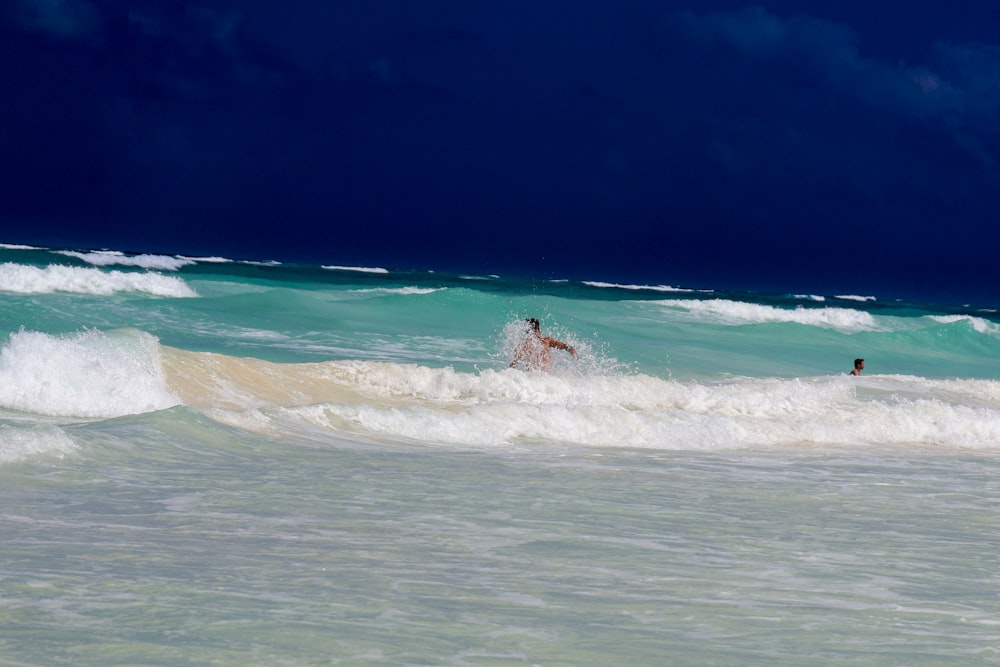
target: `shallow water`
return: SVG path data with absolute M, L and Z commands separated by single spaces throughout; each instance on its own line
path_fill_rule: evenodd
M 3 474 L 3 654 L 15 664 L 566 664 L 985 664 L 997 661 L 1000 580 L 991 565 L 997 542 L 997 462 L 991 457 L 902 453 L 731 453 L 612 451 L 557 447 L 503 452 L 463 451 L 323 441 L 277 444 L 180 417 L 161 435 L 157 417 L 101 425 L 101 434 L 75 434 L 88 444 L 70 458 L 7 467 Z

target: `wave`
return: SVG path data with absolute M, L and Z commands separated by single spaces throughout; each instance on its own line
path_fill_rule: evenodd
M 851 295 L 835 295 L 833 298 L 844 300 L 856 301 L 861 302 L 873 302 L 877 300 L 875 296 Z
M 839 376 L 798 379 L 739 379 L 715 384 L 666 380 L 643 375 L 562 376 L 505 369 L 465 373 L 410 364 L 355 361 L 285 364 L 168 349 L 164 356 L 170 388 L 185 403 L 229 425 L 267 433 L 286 434 L 289 429 L 322 430 L 335 435 L 436 445 L 484 447 L 563 443 L 602 447 L 721 450 L 776 447 L 911 445 L 992 449 L 1000 448 L 1000 383 L 987 380 L 933 380 L 903 376 L 854 378 Z
M 239 263 L 245 265 L 251 266 L 268 267 L 278 267 L 283 265 L 283 263 L 279 261 L 275 260 L 264 260 L 260 261 L 252 260 L 240 260 Z
M 995 335 L 1000 334 L 1000 326 L 983 318 L 967 315 L 932 315 L 927 317 L 943 324 L 953 324 L 959 322 L 966 322 L 977 332 L 982 334 Z
M 35 246 L 19 244 L 0 243 L 0 249 L 9 250 L 44 250 L 45 248 Z
M 149 334 L 128 330 L 106 333 L 90 329 L 63 337 L 23 330 L 11 334 L 0 351 L 0 407 L 35 414 L 65 417 L 104 418 L 143 413 L 176 405 L 180 401 L 168 391 L 160 360 L 160 348 L 157 340 Z
M 76 450 L 77 446 L 64 430 L 55 425 L 39 424 L 32 425 L 12 424 L 0 424 L 0 463 L 9 463 L 36 457 L 40 455 L 53 455 L 61 457 Z
M 860 310 L 833 307 L 811 308 L 797 307 L 793 309 L 785 309 L 767 305 L 721 299 L 707 300 L 661 300 L 653 303 L 670 308 L 684 311 L 697 318 L 727 325 L 738 325 L 772 323 L 792 323 L 829 328 L 845 331 L 878 330 L 879 327 L 871 314 Z
M 154 270 L 165 270 L 172 271 L 196 263 L 192 259 L 150 254 L 130 255 L 117 251 L 90 251 L 84 252 L 69 250 L 57 250 L 52 253 L 79 259 L 94 266 L 110 266 L 115 265 L 130 266 Z
M 25 294 L 41 294 L 62 292 L 106 296 L 121 292 L 134 292 L 169 297 L 196 297 L 197 295 L 182 279 L 151 272 L 125 272 L 114 270 L 107 272 L 95 268 L 49 265 L 43 268 L 10 263 L 0 264 L 0 291 Z
M 679 381 L 635 373 L 551 374 L 510 369 L 463 372 L 408 363 L 349 360 L 302 363 L 282 363 L 160 346 L 156 338 L 138 330 L 86 331 L 60 336 L 22 330 L 11 335 L 0 351 L 0 409 L 53 417 L 98 419 L 161 411 L 181 404 L 226 425 L 278 437 L 346 438 L 463 447 L 527 447 L 542 444 L 682 450 L 907 446 L 1000 450 L 1000 382 L 994 380 L 932 379 L 910 376 L 827 376 L 804 378 L 734 378 L 719 382 Z M 56 428 L 0 428 L 0 461 L 42 452 L 64 453 L 72 450 L 72 440 Z
M 188 261 L 192 263 L 208 263 L 221 264 L 232 263 L 235 261 L 228 258 L 216 256 L 200 257 L 191 257 L 180 255 L 176 256 L 180 259 Z
M 387 269 L 379 267 L 367 267 L 349 266 L 327 265 L 323 265 L 321 268 L 328 270 L 332 270 L 367 273 L 384 274 L 390 273 Z
M 396 288 L 362 288 L 349 291 L 353 294 L 389 294 L 412 295 L 424 295 L 448 289 L 444 287 L 425 288 L 413 286 L 405 286 Z
M 665 292 L 688 293 L 697 291 L 699 290 L 662 285 L 621 284 L 596 281 L 580 281 L 585 285 L 598 288 L 617 289 L 636 291 L 646 291 Z

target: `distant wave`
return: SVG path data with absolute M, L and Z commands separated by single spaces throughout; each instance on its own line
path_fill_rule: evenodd
M 388 294 L 417 295 L 424 295 L 447 289 L 443 287 L 425 288 L 410 286 L 406 287 L 390 288 L 366 288 L 350 290 L 351 293 Z
M 814 301 L 819 302 L 825 302 L 826 297 L 818 295 L 806 294 L 796 294 L 791 297 L 798 299 Z
M 242 260 L 238 263 L 251 266 L 274 267 L 281 266 L 282 262 L 275 260 L 260 261 L 248 260 Z
M 387 269 L 379 267 L 363 267 L 349 266 L 327 265 L 323 265 L 322 268 L 328 270 L 346 271 L 367 273 L 384 274 L 390 273 Z
M 192 257 L 177 255 L 179 259 L 185 260 L 196 263 L 232 263 L 234 260 L 227 258 L 214 256 L 208 257 Z
M 33 246 L 28 245 L 14 244 L 0 243 L 0 249 L 15 250 L 44 250 L 44 248 Z
M 130 255 L 117 251 L 92 251 L 84 252 L 65 250 L 57 250 L 52 253 L 76 258 L 95 266 L 109 266 L 113 265 L 130 266 L 156 270 L 176 270 L 184 266 L 195 264 L 194 260 L 190 259 L 150 254 Z
M 596 281 L 580 281 L 586 285 L 599 288 L 634 290 L 643 290 L 663 292 L 687 293 L 694 292 L 697 290 L 664 285 L 619 284 Z
M 806 308 L 784 309 L 766 305 L 720 299 L 708 300 L 671 300 L 657 301 L 658 304 L 672 308 L 682 309 L 694 315 L 708 318 L 723 324 L 736 325 L 767 323 L 793 323 L 845 330 L 873 330 L 878 328 L 871 314 L 853 309 L 824 307 L 820 308 Z
M 0 264 L 0 290 L 13 293 L 38 294 L 63 292 L 106 296 L 121 292 L 134 292 L 169 297 L 193 297 L 198 296 L 182 279 L 150 272 L 125 272 L 113 270 L 108 272 L 93 268 L 52 265 L 41 268 L 11 263 Z
M 928 318 L 944 324 L 951 324 L 964 321 L 968 322 L 973 329 L 978 332 L 984 334 L 996 334 L 1000 333 L 1000 326 L 983 318 L 967 315 L 932 315 Z
M 857 301 L 862 302 L 877 301 L 876 297 L 872 296 L 850 295 L 835 295 L 833 298 L 844 300 Z

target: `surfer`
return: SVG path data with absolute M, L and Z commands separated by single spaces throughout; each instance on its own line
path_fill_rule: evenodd
M 865 366 L 864 363 L 864 359 L 860 358 L 854 360 L 854 368 L 850 374 L 854 376 L 860 376 Z
M 528 325 L 525 339 L 519 344 L 509 367 L 514 368 L 523 363 L 525 370 L 548 370 L 551 363 L 551 356 L 550 349 L 559 349 L 568 351 L 572 356 L 577 357 L 577 352 L 572 346 L 551 337 L 543 337 L 540 332 L 540 321 L 536 318 L 527 318 L 525 321 Z

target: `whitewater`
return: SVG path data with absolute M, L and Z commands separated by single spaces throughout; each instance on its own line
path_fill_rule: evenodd
M 899 300 L 876 294 L 765 294 L 695 286 L 466 274 L 349 264 L 318 265 L 0 244 L 0 528 L 0 665 L 212 664 L 573 665 L 605 664 L 824 665 L 1000 664 L 1000 578 L 989 564 L 997 548 L 1000 456 L 1000 316 L 991 308 Z M 548 372 L 509 367 L 530 316 L 540 318 L 543 333 L 573 346 L 576 356 L 555 349 Z M 867 360 L 864 376 L 849 376 L 855 357 Z

